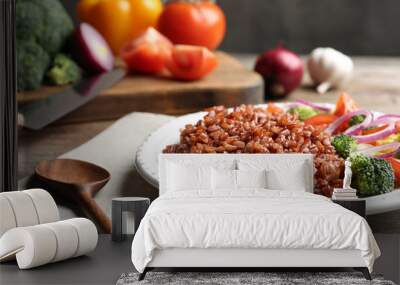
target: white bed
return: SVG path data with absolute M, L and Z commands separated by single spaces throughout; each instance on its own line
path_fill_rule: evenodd
M 228 155 L 162 154 L 160 158 L 160 197 L 153 202 L 141 223 L 132 243 L 132 261 L 137 270 L 142 273 L 141 279 L 149 268 L 160 267 L 347 267 L 361 268 L 367 279 L 375 261 L 380 252 L 367 222 L 360 216 L 333 203 L 327 198 L 313 194 L 313 163 L 311 155 L 296 154 L 280 155 Z M 228 187 L 229 183 L 222 181 L 215 183 L 221 173 L 235 173 L 235 187 Z M 246 176 L 253 177 L 265 175 L 267 181 L 271 184 L 261 188 L 254 179 L 246 180 Z M 211 184 L 207 184 L 207 167 L 212 167 Z M 191 178 L 190 170 L 196 168 L 200 170 Z M 192 183 L 194 187 L 188 187 L 188 183 Z

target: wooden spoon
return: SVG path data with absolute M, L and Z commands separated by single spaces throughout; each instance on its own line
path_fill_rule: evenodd
M 52 192 L 56 195 L 62 196 L 71 199 L 75 202 L 79 203 L 82 207 L 90 216 L 96 220 L 105 233 L 111 233 L 111 220 L 104 212 L 96 202 L 93 197 L 110 179 L 110 173 L 105 169 L 97 165 L 84 161 L 72 159 L 57 159 L 53 160 L 44 160 L 39 162 L 36 167 L 35 170 L 36 175 L 47 184 Z

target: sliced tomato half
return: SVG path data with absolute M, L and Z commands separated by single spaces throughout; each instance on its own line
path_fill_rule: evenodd
M 274 114 L 276 114 L 283 113 L 284 111 L 284 110 L 276 105 L 277 104 L 272 103 L 268 103 L 267 110 L 267 112 Z
M 345 92 L 341 94 L 336 103 L 336 107 L 334 113 L 334 115 L 339 116 L 341 116 L 350 112 L 354 111 L 358 109 L 358 107 L 356 103 L 352 97 L 347 93 L 346 94 Z
M 177 45 L 172 48 L 171 56 L 170 56 L 166 66 L 174 78 L 187 81 L 197 80 L 202 78 L 211 72 L 216 68 L 217 64 L 217 60 L 215 56 L 211 51 L 204 47 L 187 45 Z
M 393 169 L 394 173 L 396 186 L 400 186 L 400 159 L 398 159 L 391 157 L 386 159 L 391 165 Z
M 326 125 L 330 124 L 335 121 L 338 117 L 334 115 L 326 114 L 317 114 L 305 120 L 304 123 L 307 125 L 311 125 L 315 126 L 322 125 Z
M 172 43 L 165 37 L 153 28 L 149 28 L 144 33 L 134 40 L 124 46 L 121 52 L 121 57 L 126 64 L 129 70 L 131 71 L 150 74 L 154 74 L 160 72 L 165 68 L 166 60 L 170 55 L 172 47 Z

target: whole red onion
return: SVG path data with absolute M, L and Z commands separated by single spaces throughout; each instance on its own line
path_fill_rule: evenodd
M 280 46 L 265 52 L 256 59 L 255 71 L 263 76 L 265 85 L 265 99 L 278 99 L 286 96 L 301 84 L 303 73 L 303 62 L 300 57 L 296 54 Z

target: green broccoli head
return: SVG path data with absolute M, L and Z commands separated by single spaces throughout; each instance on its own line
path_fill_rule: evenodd
M 74 28 L 72 20 L 59 0 L 16 0 L 16 34 L 18 39 L 25 41 L 32 40 L 39 44 L 45 51 L 52 55 L 56 54 L 63 46 L 68 38 L 73 32 Z
M 32 41 L 23 41 L 17 40 L 16 50 L 17 58 L 17 80 L 18 90 L 32 90 L 36 89 L 40 87 L 42 83 L 44 75 L 50 63 L 50 58 L 48 54 L 43 50 L 41 46 Z
M 17 49 L 17 74 L 18 90 L 33 90 L 39 88 L 52 58 L 63 47 L 74 28 L 72 20 L 69 16 L 59 0 L 16 0 L 16 27 Z
M 333 138 L 332 143 L 336 151 L 341 157 L 346 158 L 357 148 L 357 141 L 350 136 L 346 135 L 341 134 L 343 135 L 338 135 Z
M 50 84 L 57 85 L 63 85 L 78 82 L 81 78 L 81 70 L 77 64 L 73 60 L 67 56 L 63 54 L 57 54 L 54 59 L 53 63 L 51 67 L 47 73 L 47 78 Z
M 351 167 L 352 169 L 352 181 L 351 186 L 356 189 L 361 197 L 371 196 L 389 192 L 394 189 L 394 183 L 395 179 L 393 170 L 390 163 L 383 159 L 369 157 L 362 154 L 354 154 L 350 156 Z
M 361 114 L 362 115 L 358 115 L 351 117 L 351 119 L 349 121 L 349 126 L 353 126 L 361 123 L 365 120 L 366 116 Z
M 289 110 L 288 112 L 292 114 L 297 113 L 298 113 L 299 117 L 300 120 L 303 121 L 313 116 L 318 114 L 318 111 L 308 106 L 299 105 L 290 109 Z

